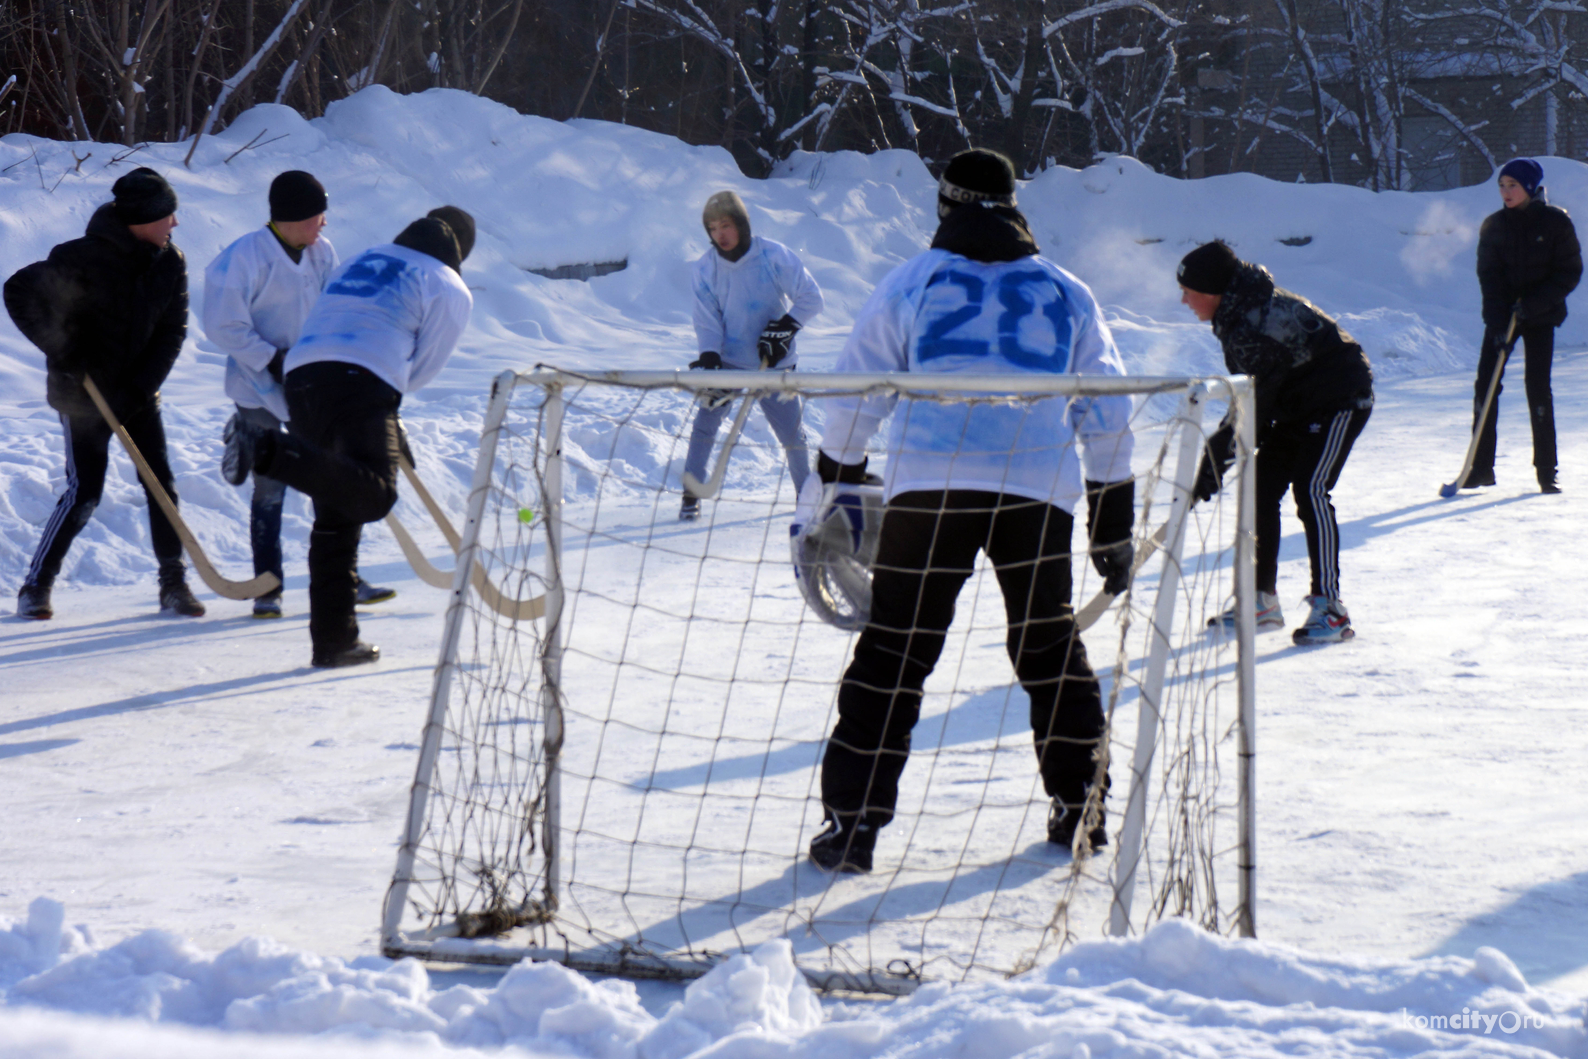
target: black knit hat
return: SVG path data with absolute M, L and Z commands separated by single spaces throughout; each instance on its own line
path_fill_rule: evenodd
M 1180 285 L 1190 290 L 1211 295 L 1223 295 L 1227 290 L 1241 262 L 1228 245 L 1221 240 L 1215 240 L 1198 247 L 1184 256 L 1178 268 L 1177 278 Z
M 320 182 L 308 172 L 294 170 L 281 173 L 273 180 L 269 190 L 269 204 L 272 221 L 291 222 L 306 220 L 327 212 L 328 196 Z
M 414 221 L 393 240 L 394 244 L 431 256 L 456 270 L 460 269 L 462 258 L 457 239 L 451 227 L 444 221 L 431 217 L 426 217 Z
M 163 219 L 175 213 L 178 207 L 178 198 L 172 186 L 155 170 L 145 167 L 140 167 L 121 177 L 112 185 L 115 216 L 125 225 L 140 225 Z
M 456 239 L 460 254 L 460 262 L 467 259 L 475 245 L 476 233 L 475 222 L 471 214 L 456 206 L 446 205 L 430 210 L 426 217 L 443 221 L 450 227 Z
M 1006 156 L 994 151 L 983 149 L 971 149 L 957 154 L 951 159 L 939 182 L 938 212 L 941 219 L 955 207 L 971 203 L 982 203 L 1011 206 L 1016 204 L 1016 176 L 1013 164 Z

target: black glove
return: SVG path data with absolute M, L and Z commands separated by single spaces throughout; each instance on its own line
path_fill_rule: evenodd
M 1201 502 L 1210 500 L 1220 491 L 1222 483 L 1222 474 L 1215 461 L 1211 460 L 1208 454 L 1204 453 L 1201 459 L 1192 492 L 1194 500 Z
M 869 477 L 866 472 L 869 459 L 864 457 L 859 464 L 841 464 L 827 455 L 824 451 L 818 450 L 817 473 L 821 483 L 868 484 Z
M 1134 558 L 1131 536 L 1134 520 L 1134 480 L 1112 483 L 1086 481 L 1089 532 L 1092 543 L 1091 558 L 1095 568 L 1104 580 L 1103 591 L 1112 595 L 1121 594 L 1129 585 Z
M 719 353 L 714 351 L 701 352 L 697 359 L 689 363 L 688 368 L 692 370 L 713 370 L 722 369 L 724 366 Z
M 1223 474 L 1234 461 L 1234 437 L 1233 426 L 1225 425 L 1208 438 L 1199 466 L 1197 476 L 1192 488 L 1193 499 L 1199 502 L 1208 501 L 1221 490 Z
M 283 383 L 283 366 L 288 350 L 284 349 L 278 349 L 269 362 L 266 369 L 271 378 L 279 385 Z
M 784 314 L 780 319 L 768 323 L 761 334 L 757 346 L 759 358 L 764 369 L 774 367 L 787 357 L 794 334 L 800 329 L 800 325 L 789 314 Z

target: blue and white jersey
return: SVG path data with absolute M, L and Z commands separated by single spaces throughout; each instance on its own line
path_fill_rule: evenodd
M 366 250 L 336 271 L 305 322 L 301 336 L 285 360 L 286 372 L 315 362 L 332 361 L 361 365 L 403 394 L 419 390 L 440 372 L 469 321 L 473 297 L 457 272 L 429 254 L 386 243 Z
M 338 263 L 336 250 L 324 236 L 304 249 L 301 259 L 295 263 L 268 226 L 246 234 L 225 248 L 207 267 L 201 315 L 207 342 L 227 355 L 225 393 L 241 408 L 265 408 L 282 421 L 289 419 L 282 387 L 268 374 L 268 365 L 278 349 L 290 349 L 298 339 L 304 322 Z
M 1121 358 L 1093 295 L 1083 282 L 1039 255 L 989 264 L 943 250 L 930 250 L 898 268 L 881 283 L 860 312 L 835 369 L 840 372 L 898 372 L 951 374 L 1125 374 Z M 1131 477 L 1131 397 L 1054 398 L 1003 405 L 906 400 L 897 410 L 898 395 L 827 399 L 822 451 L 842 463 L 860 463 L 868 441 L 892 413 L 884 479 L 887 498 L 909 491 L 957 489 L 985 490 L 1043 500 L 1072 513 L 1084 492 L 1082 462 L 1075 450 L 1078 436 L 1084 449 L 1084 479 L 1113 483 Z
M 777 241 L 754 235 L 749 249 L 737 262 L 730 262 L 713 248 L 697 261 L 693 270 L 694 316 L 698 352 L 718 351 L 726 367 L 755 371 L 761 367 L 756 345 L 767 324 L 789 313 L 803 328 L 824 309 L 824 296 L 812 275 L 792 250 Z M 778 368 L 792 368 L 798 359 L 793 341 L 788 355 Z

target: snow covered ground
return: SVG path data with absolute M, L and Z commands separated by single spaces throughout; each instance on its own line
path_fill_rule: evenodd
M 1588 303 L 1575 296 L 1555 366 L 1563 497 L 1536 494 L 1516 378 L 1502 410 L 1499 487 L 1445 502 L 1435 492 L 1461 462 L 1479 327 L 1472 264 L 1477 222 L 1499 203 L 1491 186 L 1417 195 L 1284 185 L 1241 176 L 1181 184 L 1123 160 L 1045 174 L 1020 192 L 1044 251 L 1095 287 L 1135 372 L 1218 371 L 1216 343 L 1178 304 L 1172 265 L 1189 246 L 1218 234 L 1341 319 L 1366 346 L 1380 377 L 1379 403 L 1338 489 L 1346 596 L 1360 639 L 1340 647 L 1302 652 L 1277 635 L 1259 640 L 1259 942 L 1224 941 L 1171 922 L 1136 940 L 1088 942 L 1016 983 L 928 988 L 899 1004 L 813 1002 L 776 942 L 690 988 L 595 983 L 555 966 L 519 967 L 506 977 L 425 971 L 372 955 L 436 654 L 444 594 L 414 580 L 383 527 L 367 534 L 362 572 L 401 591 L 364 621 L 385 656 L 378 666 L 328 674 L 309 669 L 303 574 L 308 505 L 287 503 L 287 619 L 267 624 L 201 590 L 211 614 L 198 622 L 158 617 L 141 493 L 126 459 L 115 458 L 104 504 L 71 553 L 48 625 L 0 619 L 0 799 L 0 1056 L 455 1055 L 509 1044 L 539 1055 L 681 1057 L 713 1045 L 712 1056 L 1322 1054 L 1588 1054 L 1588 858 L 1579 808 L 1588 802 L 1588 697 L 1579 687 L 1588 575 L 1575 559 L 1588 451 Z M 111 166 L 123 149 L 101 144 L 78 170 L 66 145 L 15 135 L 0 140 L 0 237 L 8 273 L 79 231 L 116 176 L 139 161 L 164 171 L 183 198 L 178 232 L 199 296 L 203 264 L 264 217 L 264 187 L 280 169 L 309 168 L 331 189 L 331 238 L 346 257 L 444 200 L 475 212 L 481 239 L 464 272 L 477 297 L 473 323 L 448 371 L 403 407 L 426 480 L 445 507 L 460 512 L 489 378 L 506 367 L 681 367 L 692 353 L 685 263 L 706 249 L 697 211 L 710 190 L 733 186 L 749 201 L 756 230 L 799 249 L 828 294 L 828 310 L 799 339 L 807 368 L 830 366 L 854 312 L 885 271 L 926 244 L 933 224 L 931 177 L 909 154 L 798 156 L 770 181 L 744 180 L 725 152 L 596 122 L 544 122 L 456 92 L 399 97 L 376 87 L 306 123 L 285 108 L 258 107 L 180 166 L 185 147 L 153 145 Z M 13 594 L 61 483 L 59 426 L 43 401 L 42 359 L 5 320 L 0 323 L 0 590 Z M 182 510 L 223 570 L 248 569 L 247 495 L 220 482 L 221 368 L 196 325 L 163 394 Z M 1588 166 L 1545 159 L 1552 200 L 1588 216 Z M 1307 583 L 1300 525 L 1286 521 L 1280 599 L 1294 614 Z M 525 269 L 623 261 L 627 268 L 588 282 L 546 279 Z M 439 564 L 446 546 L 407 497 L 397 510 Z M 286 138 L 228 157 L 264 128 Z

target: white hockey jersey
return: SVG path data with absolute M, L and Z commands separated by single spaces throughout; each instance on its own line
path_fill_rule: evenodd
M 696 261 L 693 274 L 694 306 L 693 318 L 699 352 L 717 351 L 727 367 L 752 370 L 761 368 L 756 343 L 767 324 L 789 313 L 804 328 L 824 307 L 824 297 L 814 278 L 793 251 L 781 243 L 753 235 L 749 249 L 737 262 L 729 262 L 714 247 Z M 789 354 L 778 368 L 792 368 L 798 358 L 792 341 Z
M 382 244 L 366 250 L 336 271 L 308 317 L 299 340 L 284 362 L 288 372 L 305 365 L 325 361 L 351 363 L 365 368 L 403 394 L 420 390 L 442 369 L 467 325 L 472 309 L 472 295 L 456 271 L 430 255 L 393 244 Z
M 266 368 L 278 349 L 288 349 L 298 340 L 302 326 L 338 263 L 336 251 L 325 237 L 305 248 L 300 261 L 294 263 L 270 228 L 263 227 L 239 238 L 223 250 L 207 267 L 201 317 L 207 341 L 227 356 L 224 393 L 242 408 L 265 408 L 282 421 L 289 419 L 282 388 L 269 374 Z
M 887 276 L 861 310 L 836 366 L 838 372 L 898 372 L 951 374 L 1125 374 L 1117 348 L 1091 291 L 1077 278 L 1040 256 L 987 264 L 941 249 L 922 253 Z M 1055 398 L 1011 404 L 907 400 L 895 410 L 898 396 L 874 396 L 824 400 L 826 420 L 821 449 L 840 463 L 858 464 L 883 419 L 892 414 L 884 477 L 886 497 L 917 490 L 974 489 L 1044 500 L 1072 513 L 1084 492 L 1082 464 L 1075 451 L 1077 435 L 1084 448 L 1084 479 L 1113 483 L 1131 477 L 1131 397 Z

